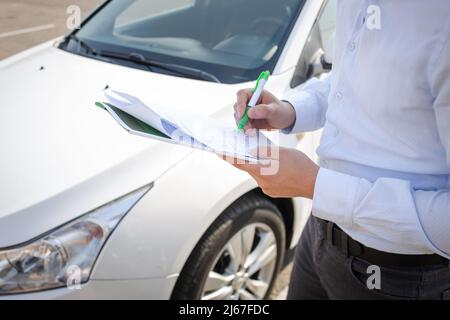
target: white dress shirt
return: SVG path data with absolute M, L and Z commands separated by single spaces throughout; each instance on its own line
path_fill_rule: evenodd
M 353 238 L 367 246 L 383 251 L 404 254 L 438 254 L 450 259 L 450 4 L 448 0 L 382 0 L 376 1 L 344 0 L 338 2 L 335 53 L 331 75 L 323 80 L 311 79 L 301 92 L 286 99 L 296 108 L 297 120 L 291 132 L 311 131 L 324 127 L 318 152 L 321 168 L 318 175 L 313 202 L 313 215 L 336 223 Z M 379 21 L 369 23 L 374 4 L 379 10 Z

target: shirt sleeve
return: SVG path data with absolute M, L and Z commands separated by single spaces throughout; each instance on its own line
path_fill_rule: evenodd
M 450 193 L 449 186 L 445 189 L 429 191 L 413 189 L 409 181 L 389 178 L 380 178 L 372 183 L 367 180 L 321 168 L 317 178 L 313 203 L 313 214 L 320 218 L 332 221 L 350 230 L 359 231 L 376 236 L 382 235 L 383 239 L 397 243 L 407 242 L 419 248 L 427 247 L 436 253 L 450 259 Z M 430 77 L 431 91 L 434 98 L 433 106 L 435 113 L 439 137 L 446 153 L 448 167 L 450 173 L 450 76 L 450 64 L 448 60 L 450 56 L 450 51 L 448 41 L 441 55 L 447 61 L 441 60 L 435 64 Z
M 321 128 L 324 126 L 326 117 L 325 117 L 328 106 L 328 98 L 330 91 L 330 73 L 321 79 L 313 78 L 306 82 L 301 91 L 295 93 L 285 98 L 284 100 L 290 103 L 294 107 L 296 114 L 296 121 L 293 127 L 282 130 L 286 134 L 313 131 Z

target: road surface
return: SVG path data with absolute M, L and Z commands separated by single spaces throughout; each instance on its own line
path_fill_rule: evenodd
M 0 60 L 41 43 L 65 34 L 69 32 L 66 22 L 71 15 L 66 12 L 70 5 L 77 5 L 81 10 L 82 16 L 85 16 L 99 4 L 103 1 L 99 0 L 0 0 Z

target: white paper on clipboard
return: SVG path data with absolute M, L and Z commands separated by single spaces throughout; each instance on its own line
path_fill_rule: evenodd
M 103 92 L 99 100 L 104 104 L 108 104 L 122 111 L 143 122 L 168 136 L 176 143 L 207 151 L 229 155 L 238 158 L 248 160 L 258 160 L 255 156 L 250 153 L 251 150 L 263 146 L 270 148 L 273 147 L 273 143 L 263 133 L 259 131 L 254 135 L 250 136 L 237 131 L 235 127 L 227 127 L 217 120 L 197 114 L 187 112 L 178 108 L 169 106 L 164 106 L 154 103 L 147 103 L 132 95 L 125 93 L 108 89 Z M 108 108 L 109 113 L 111 113 L 117 122 L 131 133 L 137 134 L 143 136 L 150 137 L 152 136 L 128 127 L 112 109 Z

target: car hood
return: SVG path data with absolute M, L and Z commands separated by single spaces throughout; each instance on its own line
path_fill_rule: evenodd
M 124 130 L 104 111 L 94 106 L 95 99 L 106 86 L 158 101 L 167 101 L 167 105 L 182 105 L 191 110 L 212 114 L 219 112 L 233 99 L 236 86 L 219 84 L 168 76 L 120 66 L 83 57 L 60 50 L 48 44 L 0 63 L 0 151 L 0 248 L 24 242 L 139 187 L 154 181 L 161 175 L 190 153 L 190 149 L 130 135 Z M 220 104 L 211 103 L 210 97 Z

